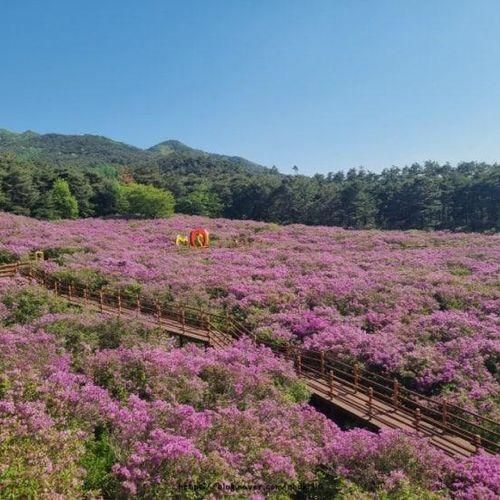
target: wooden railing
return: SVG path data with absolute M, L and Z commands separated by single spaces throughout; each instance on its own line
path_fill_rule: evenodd
M 356 363 L 347 363 L 324 351 L 311 350 L 292 343 L 278 343 L 260 338 L 243 324 L 226 315 L 216 314 L 186 305 L 162 304 L 149 297 L 133 296 L 120 290 L 92 289 L 61 281 L 30 263 L 0 265 L 0 277 L 21 272 L 36 280 L 47 288 L 75 303 L 91 305 L 102 312 L 111 312 L 119 316 L 140 316 L 150 322 L 169 329 L 175 334 L 203 342 L 215 347 L 224 347 L 243 337 L 249 337 L 258 343 L 266 346 L 279 356 L 292 361 L 298 374 L 306 380 L 314 384 L 315 391 L 329 402 L 337 396 L 339 384 L 344 392 L 365 396 L 359 400 L 366 411 L 366 420 L 370 419 L 378 405 L 383 404 L 410 420 L 413 430 L 429 435 L 438 432 L 446 439 L 447 435 L 461 438 L 453 444 L 460 447 L 463 440 L 477 451 L 481 448 L 497 454 L 500 450 L 500 425 L 495 421 L 447 402 L 439 402 L 402 386 L 400 382 L 364 368 Z
M 30 268 L 32 265 L 32 261 L 27 261 L 23 262 L 17 262 L 5 264 L 0 265 L 0 278 L 5 277 L 11 277 L 16 275 L 22 270 Z

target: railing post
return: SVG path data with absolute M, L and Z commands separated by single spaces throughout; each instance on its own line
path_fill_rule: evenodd
M 481 436 L 478 434 L 477 433 L 474 437 L 474 441 L 475 451 L 476 454 L 479 453 L 479 452 L 481 448 Z
M 334 377 L 333 370 L 329 370 L 328 376 L 329 394 L 329 398 L 332 399 L 333 399 L 334 393 Z
M 68 285 L 68 297 L 71 302 L 72 300 L 72 290 L 73 288 L 71 283 L 69 284 Z
M 445 400 L 443 400 L 442 407 L 442 424 L 446 426 L 448 422 L 448 418 L 447 401 Z
M 373 389 L 374 388 L 370 387 L 368 389 L 368 417 L 371 418 L 373 413 Z
M 393 402 L 396 407 L 399 407 L 399 395 L 400 387 L 399 382 L 395 377 L 393 384 Z
M 54 283 L 54 292 L 57 297 L 58 294 L 58 280 L 55 280 Z
M 157 321 L 159 325 L 161 322 L 161 307 L 159 302 L 156 302 L 156 311 Z
M 295 363 L 297 372 L 299 376 L 301 375 L 302 371 L 302 361 L 301 354 L 299 350 L 296 350 L 295 355 Z
M 206 322 L 204 314 L 202 310 L 200 309 L 198 313 L 198 323 L 201 328 L 205 330 L 206 330 Z
M 186 308 L 182 307 L 181 312 L 181 316 L 182 330 L 185 335 L 186 326 L 185 309 Z
M 321 374 L 324 375 L 325 373 L 325 355 L 324 351 L 320 351 L 320 366 Z
M 122 310 L 122 302 L 121 293 L 119 289 L 117 292 L 117 301 L 118 311 L 118 315 L 121 316 Z
M 414 423 L 417 434 L 420 432 L 421 413 L 421 412 L 420 408 L 416 408 L 414 414 Z
M 138 316 L 141 312 L 141 308 L 140 295 L 138 294 L 136 298 L 136 313 Z
M 360 364 L 356 363 L 354 365 L 354 382 L 355 390 L 357 391 L 359 388 L 359 384 L 360 370 L 359 365 Z
M 99 298 L 100 308 L 100 312 L 103 313 L 104 309 L 104 301 L 103 290 L 102 287 L 99 291 Z
M 83 291 L 83 297 L 85 306 L 86 305 L 88 305 L 88 289 L 86 286 Z
M 202 312 L 200 318 L 201 318 L 202 328 L 204 328 L 205 329 L 207 333 L 207 337 L 209 346 L 211 346 L 212 345 L 211 338 L 210 324 L 208 320 L 208 316 L 207 314 Z

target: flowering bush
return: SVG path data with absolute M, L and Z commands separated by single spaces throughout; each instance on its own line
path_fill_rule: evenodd
M 324 457 L 324 446 L 337 431 L 335 425 L 301 402 L 306 395 L 289 364 L 274 357 L 268 349 L 254 346 L 246 339 L 225 350 L 204 349 L 191 345 L 179 350 L 172 342 L 147 345 L 144 326 L 126 325 L 73 311 L 46 315 L 35 320 L 29 325 L 12 325 L 0 331 L 0 414 L 3 467 L 0 476 L 0 487 L 13 494 L 73 498 L 83 495 L 83 491 L 96 491 L 109 495 L 169 496 L 183 489 L 198 497 L 227 488 L 238 491 L 293 492 L 304 482 L 312 481 Z M 101 348 L 102 332 L 111 331 L 112 326 L 124 334 L 115 337 L 114 345 Z M 70 349 L 71 338 L 81 342 L 83 336 L 90 340 L 86 349 Z M 82 332 L 82 336 L 73 336 L 74 329 Z
M 305 403 L 307 393 L 288 362 L 275 358 L 269 350 L 243 340 L 224 350 L 206 349 L 192 345 L 180 348 L 161 331 L 141 324 L 105 319 L 66 305 L 24 279 L 0 281 L 0 497 L 76 498 L 85 496 L 128 497 L 166 497 L 178 495 L 195 498 L 238 495 L 242 497 L 295 496 L 357 498 L 495 498 L 499 496 L 498 457 L 483 455 L 463 460 L 453 460 L 416 437 L 394 432 L 376 434 L 359 430 L 344 432 Z M 45 263 L 48 269 L 97 286 L 119 284 L 135 291 L 231 312 L 264 335 L 293 340 L 399 375 L 418 390 L 495 412 L 499 320 L 497 280 L 499 249 L 497 236 L 358 231 L 292 226 L 283 229 L 273 225 L 179 217 L 166 221 L 79 221 L 44 223 L 2 214 L 0 219 L 3 245 L 0 251 L 22 254 L 43 247 L 58 260 Z M 205 225 L 218 236 L 214 248 L 198 251 L 175 247 L 170 236 L 196 225 Z
M 0 498 L 77 498 L 83 496 L 83 483 L 84 471 L 78 462 L 83 453 L 83 437 L 78 431 L 67 429 L 60 429 L 49 415 L 43 402 L 15 402 L 11 400 L 0 400 Z
M 191 404 L 197 407 L 209 408 L 224 406 L 237 403 L 241 407 L 249 406 L 256 400 L 271 398 L 275 400 L 306 398 L 307 392 L 301 383 L 297 381 L 290 367 L 279 361 L 269 353 L 267 349 L 256 349 L 247 341 L 241 341 L 234 346 L 223 351 L 215 350 L 206 351 L 194 346 L 180 350 L 166 351 L 163 347 L 103 350 L 88 358 L 85 369 L 88 375 L 97 383 L 106 388 L 116 397 L 123 399 L 132 394 L 138 394 L 144 399 L 159 399 Z
M 330 466 L 357 485 L 368 491 L 396 491 L 407 483 L 429 490 L 444 490 L 452 467 L 452 460 L 444 458 L 442 454 L 426 443 L 413 437 L 394 431 L 383 431 L 377 436 L 367 431 L 358 429 L 340 434 L 329 446 L 330 460 Z
M 1 253 L 22 255 L 39 248 L 57 260 L 46 264 L 47 269 L 63 277 L 95 287 L 117 284 L 168 301 L 177 301 L 230 312 L 267 337 L 295 339 L 317 349 L 330 350 L 342 358 L 359 361 L 389 375 L 398 375 L 412 388 L 433 396 L 446 395 L 448 400 L 494 416 L 497 410 L 490 402 L 499 389 L 495 377 L 499 357 L 500 293 L 497 285 L 500 266 L 500 236 L 438 232 L 360 231 L 294 225 L 284 227 L 256 222 L 176 216 L 168 220 L 137 221 L 88 219 L 50 223 L 4 214 L 0 217 Z M 214 237 L 211 249 L 197 250 L 175 246 L 175 236 L 198 226 L 206 227 Z
M 478 499 L 493 500 L 499 498 L 500 494 L 500 456 L 494 456 L 483 454 L 457 463 L 455 467 L 451 489 L 456 498 L 463 499 Z

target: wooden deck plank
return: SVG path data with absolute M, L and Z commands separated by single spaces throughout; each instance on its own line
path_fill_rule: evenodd
M 341 382 L 334 379 L 334 386 L 333 397 L 328 396 L 329 386 L 325 383 L 306 376 L 304 379 L 312 392 L 342 410 L 370 423 L 379 429 L 398 429 L 416 433 L 415 421 L 414 417 L 404 410 L 396 408 L 376 399 L 373 400 L 372 411 L 368 413 L 368 396 L 362 392 L 346 391 Z M 436 446 L 453 455 L 469 456 L 475 453 L 476 449 L 474 445 L 462 438 L 446 433 L 427 422 L 421 421 L 419 427 L 419 435 L 429 438 Z

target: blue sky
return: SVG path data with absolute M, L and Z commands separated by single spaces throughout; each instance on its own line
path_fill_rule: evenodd
M 430 159 L 454 162 L 465 160 L 500 161 L 500 2 L 496 0 L 202 0 L 35 0 L 1 1 L 0 127 L 21 131 L 100 134 L 145 148 L 168 138 L 176 138 L 192 146 L 214 152 L 240 155 L 289 173 L 295 163 L 302 173 L 327 172 L 363 165 L 372 170 Z

